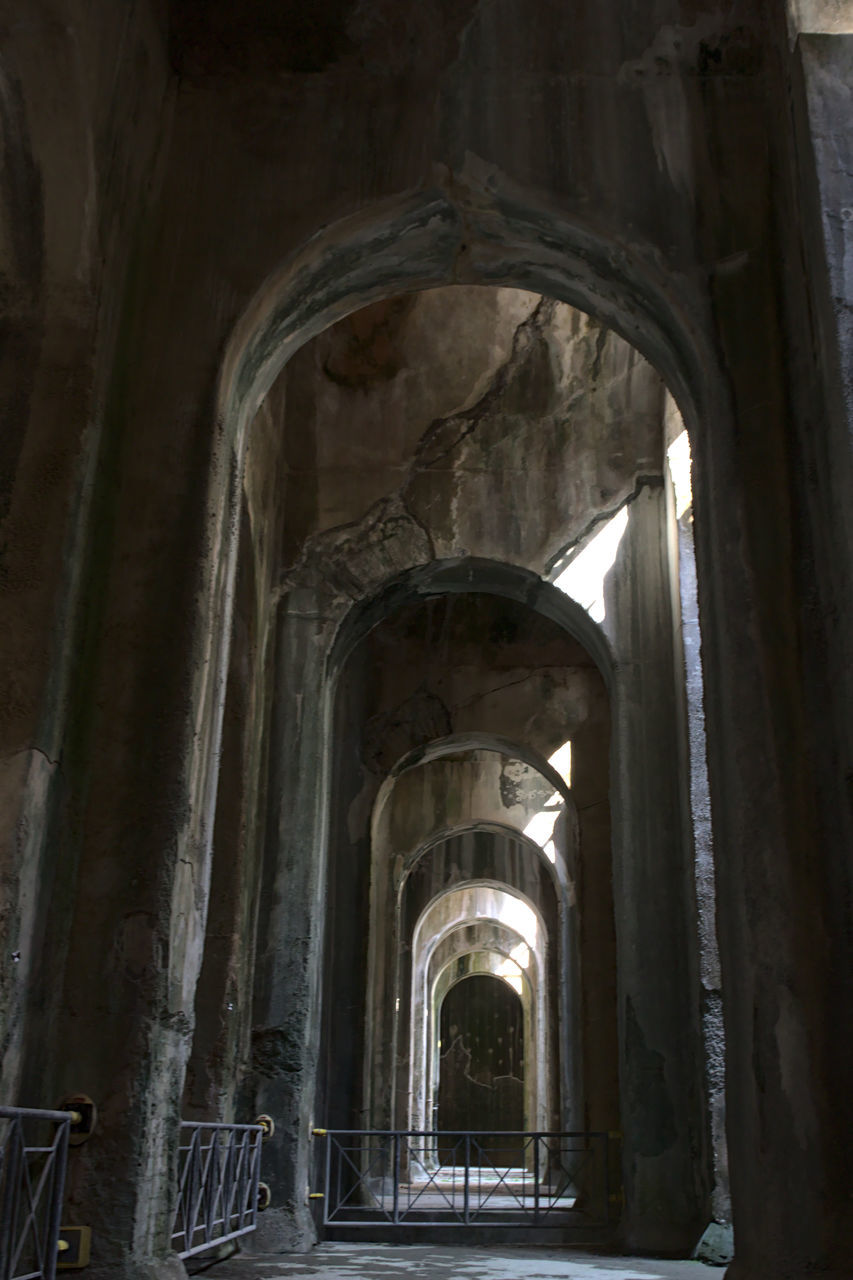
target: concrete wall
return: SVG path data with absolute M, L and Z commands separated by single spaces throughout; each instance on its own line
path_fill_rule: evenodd
M 101 1103 L 102 1135 L 74 1157 L 69 1215 L 95 1228 L 95 1273 L 136 1275 L 165 1257 L 174 1184 L 174 1140 L 203 948 L 246 428 L 287 357 L 317 332 L 363 305 L 449 282 L 523 287 L 588 309 L 650 355 L 678 399 L 694 438 L 696 543 L 727 1041 L 730 1145 L 738 1278 L 845 1274 L 850 1244 L 849 1056 L 850 636 L 849 438 L 845 392 L 845 235 L 849 165 L 842 164 L 849 74 L 845 36 L 789 42 L 782 6 L 666 0 L 652 8 L 611 4 L 423 3 L 401 31 L 392 5 L 323 3 L 310 26 L 279 5 L 109 4 L 46 1 L 0 7 L 3 30 L 3 457 L 2 800 L 4 1092 L 20 1101 L 50 1103 L 68 1089 L 89 1091 Z M 311 999 L 323 879 L 313 860 L 323 843 L 324 735 L 329 729 L 323 666 L 346 610 L 432 558 L 423 529 L 392 504 L 393 521 L 368 520 L 361 555 L 341 533 L 318 547 L 332 574 L 325 584 L 312 565 L 286 579 L 275 638 L 278 688 L 270 749 L 279 855 L 265 885 L 306 905 L 305 966 L 278 984 L 270 1028 Z M 437 545 L 438 555 L 493 554 L 494 510 L 459 512 L 467 546 Z M 531 534 L 512 531 L 520 556 L 552 552 L 534 519 Z M 313 1048 L 300 1042 L 295 1074 L 311 1073 Z M 276 969 L 275 945 L 263 943 L 260 969 Z M 275 894 L 264 893 L 260 913 L 275 917 Z

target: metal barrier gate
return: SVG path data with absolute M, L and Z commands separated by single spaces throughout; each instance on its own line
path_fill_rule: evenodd
M 263 1123 L 239 1124 L 182 1122 L 179 1152 L 179 1197 L 172 1237 L 172 1246 L 181 1258 L 186 1258 L 254 1231 L 257 1224 L 261 1143 L 268 1129 Z
M 323 1225 L 348 1228 L 404 1225 L 410 1227 L 485 1226 L 507 1228 L 604 1228 L 610 1224 L 610 1156 L 607 1133 L 531 1132 L 350 1131 L 314 1129 L 314 1135 L 325 1140 L 324 1190 L 311 1198 L 323 1201 Z
M 0 1280 L 53 1280 L 57 1262 L 60 1226 L 72 1112 L 0 1106 Z

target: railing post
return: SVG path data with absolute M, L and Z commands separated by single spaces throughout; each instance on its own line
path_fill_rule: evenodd
M 57 1259 L 71 1118 L 68 1111 L 10 1107 L 0 1107 L 0 1123 L 9 1123 L 5 1143 L 0 1149 L 0 1182 L 2 1189 L 0 1208 L 0 1280 L 13 1280 L 17 1273 L 31 1280 L 54 1280 Z M 54 1130 L 49 1143 L 28 1146 L 24 1126 L 28 1121 L 36 1125 L 54 1125 Z M 34 1162 L 32 1171 L 28 1162 L 31 1157 Z
M 45 1280 L 54 1280 L 58 1255 L 59 1238 L 64 1194 L 65 1177 L 71 1119 L 70 1114 L 66 1121 L 57 1125 L 51 1152 L 49 1158 L 53 1165 L 51 1183 L 51 1198 L 49 1224 L 45 1242 L 46 1254 L 46 1265 Z
M 187 1203 L 185 1217 L 185 1249 L 189 1251 L 193 1247 L 195 1240 L 195 1227 L 198 1211 L 200 1207 L 200 1160 L 199 1145 L 201 1134 L 200 1129 L 194 1129 L 191 1136 L 188 1156 Z
M 464 1220 L 465 1224 L 469 1224 L 470 1220 L 470 1171 L 471 1137 L 470 1132 L 466 1132 L 465 1137 L 464 1187 L 463 1196 L 463 1206 Z
M 326 1143 L 325 1176 L 323 1211 L 323 1221 L 325 1226 L 329 1221 L 329 1211 L 331 1188 L 331 1161 L 332 1139 L 331 1135 L 326 1134 Z
M 5 1172 L 5 1182 L 2 1209 L 2 1221 L 4 1229 L 0 1236 L 0 1280 L 7 1280 L 11 1275 L 12 1252 L 15 1238 L 14 1229 L 17 1220 L 21 1162 L 24 1144 L 21 1123 L 18 1119 L 11 1119 L 9 1123 L 9 1131 L 0 1169 L 0 1173 Z
M 539 1143 L 542 1135 L 538 1133 L 533 1137 L 534 1147 L 533 1171 L 534 1183 L 534 1225 L 538 1225 L 539 1221 L 540 1205 L 540 1158 Z
M 400 1146 L 401 1134 L 397 1131 L 393 1136 L 393 1221 L 396 1226 L 399 1220 L 399 1194 L 400 1172 Z
M 263 1138 L 263 1133 L 259 1133 L 254 1136 L 254 1142 L 251 1149 L 252 1153 L 252 1161 L 249 1192 L 250 1196 L 250 1203 L 252 1207 L 251 1218 L 252 1223 L 256 1223 L 257 1219 L 259 1194 L 261 1153 Z

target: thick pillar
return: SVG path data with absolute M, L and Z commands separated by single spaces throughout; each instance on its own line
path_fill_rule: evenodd
M 206 859 L 220 653 L 217 637 L 204 653 L 198 641 L 199 601 L 218 553 L 204 542 L 211 435 L 203 404 L 209 366 L 178 411 L 174 382 L 152 413 L 140 389 L 169 381 L 161 361 L 157 379 L 136 379 L 156 326 L 142 301 L 159 277 L 149 233 L 160 192 L 156 162 L 168 76 L 160 30 L 146 4 L 117 9 L 99 3 L 72 20 L 64 6 L 33 5 L 26 22 L 9 24 L 3 51 L 3 233 L 0 495 L 4 560 L 0 666 L 13 683 L 0 691 L 0 772 L 2 909 L 12 906 L 0 1004 L 9 1017 L 3 1040 L 3 1101 L 53 1106 L 68 1092 L 91 1094 L 100 1112 L 95 1134 L 70 1152 L 64 1221 L 92 1227 L 92 1275 L 119 1278 L 183 1272 L 168 1255 L 175 1196 L 179 1103 L 206 902 Z M 221 609 L 227 615 L 227 594 L 219 577 Z
M 791 96 L 798 136 L 779 143 L 780 163 L 791 164 L 790 186 L 780 183 L 774 217 L 790 237 L 781 250 L 743 264 L 740 281 L 715 277 L 712 298 L 731 376 L 738 430 L 703 433 L 697 463 L 697 551 L 706 676 L 709 756 L 717 860 L 718 918 L 726 1025 L 728 1138 L 736 1255 L 727 1274 L 734 1280 L 846 1276 L 853 1237 L 850 1148 L 853 993 L 850 778 L 853 761 L 850 708 L 853 691 L 853 527 L 851 523 L 850 370 L 850 230 L 844 211 L 853 206 L 850 108 L 853 67 L 850 35 L 802 35 L 793 50 Z M 815 18 L 843 7 L 816 2 L 795 6 Z
M 826 998 L 823 1038 L 825 1075 L 815 1091 L 823 1112 L 825 1148 L 820 1180 L 822 1216 L 815 1247 L 828 1272 L 844 1273 L 853 1251 L 853 1148 L 848 1138 L 853 1130 L 853 821 L 853 128 L 853 10 L 841 1 L 815 4 L 813 35 L 806 23 L 794 51 L 799 176 L 809 315 L 814 326 L 811 344 L 801 344 L 816 357 L 813 377 L 803 389 L 797 415 L 798 478 L 805 514 L 800 563 L 805 610 L 806 688 L 810 703 L 809 753 L 815 764 L 820 832 L 816 860 L 823 915 L 819 953 L 825 966 L 817 977 Z M 815 942 L 807 933 L 802 942 L 807 951 Z
M 106 472 L 99 511 L 111 536 L 93 550 L 104 567 L 90 578 L 89 615 L 96 642 L 79 660 L 74 731 L 66 740 L 65 764 L 77 787 L 59 835 L 59 858 L 77 861 L 75 877 L 54 897 L 49 925 L 72 905 L 67 945 L 49 927 L 44 966 L 56 976 L 60 1011 L 42 1024 L 30 1047 L 32 1072 L 52 1080 L 55 1093 L 84 1091 L 98 1103 L 99 1123 L 94 1137 L 71 1155 L 68 1180 L 68 1220 L 92 1227 L 92 1275 L 127 1278 L 172 1272 L 178 1264 L 168 1259 L 177 1192 L 177 1152 L 184 1071 L 192 1038 L 195 990 L 203 949 L 232 579 L 230 483 L 236 464 L 224 449 L 219 477 L 188 492 L 184 478 L 203 453 L 195 432 L 211 437 L 202 414 L 195 422 L 167 423 L 122 441 L 126 462 L 120 485 Z M 174 470 L 161 466 L 166 436 Z M 215 599 L 218 625 L 209 626 Z
M 695 900 L 692 883 L 692 849 L 685 839 L 681 791 L 685 784 L 685 765 L 674 671 L 664 485 L 643 486 L 629 507 L 629 521 L 607 591 L 607 629 L 616 636 L 617 660 L 614 691 L 615 735 L 613 763 L 614 839 L 614 901 L 617 943 L 620 1070 L 625 1205 L 624 1230 L 627 1247 L 641 1252 L 684 1253 L 695 1245 L 710 1217 L 696 966 Z
M 321 969 L 324 916 L 326 799 L 325 795 L 328 749 L 326 666 L 330 628 L 311 589 L 295 589 L 282 599 L 277 650 L 275 707 L 270 756 L 269 830 L 259 918 L 252 1046 L 252 1078 L 256 1108 L 273 1116 L 277 1133 L 264 1149 L 264 1177 L 272 1189 L 272 1206 L 263 1218 L 257 1244 L 272 1251 L 309 1247 L 316 1237 L 307 1199 L 311 1174 L 311 1126 L 319 1120 L 313 1113 L 319 1050 Z
M 196 990 L 193 1046 L 187 1069 L 183 1114 L 185 1120 L 233 1120 L 242 1124 L 254 1120 L 254 1111 L 245 1107 L 240 1075 L 245 1066 L 251 1026 L 255 934 L 263 831 L 259 816 L 266 772 L 262 767 L 268 738 L 267 690 L 269 684 L 266 659 L 268 633 L 266 601 L 258 600 L 254 569 L 255 553 L 250 522 L 244 515 L 240 541 L 229 666 L 222 734 L 214 827 L 211 878 L 203 961 Z

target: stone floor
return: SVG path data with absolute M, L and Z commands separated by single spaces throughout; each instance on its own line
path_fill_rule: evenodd
M 251 1256 L 245 1253 L 206 1267 L 207 1280 L 301 1280 L 310 1276 L 323 1280 L 722 1280 L 724 1270 L 693 1261 L 665 1261 L 597 1256 L 564 1248 L 511 1246 L 483 1247 L 326 1243 L 305 1254 Z

